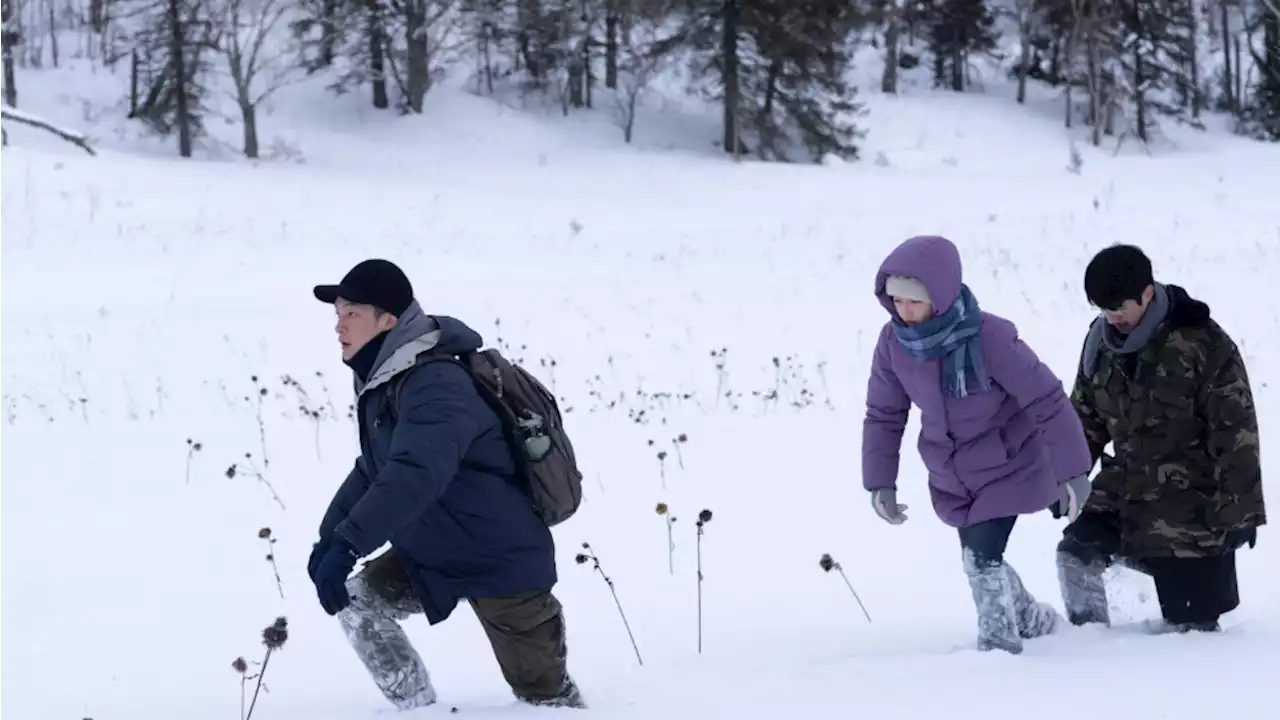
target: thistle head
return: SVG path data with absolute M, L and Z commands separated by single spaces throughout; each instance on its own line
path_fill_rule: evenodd
M 820 559 L 820 568 L 825 572 L 829 572 L 837 566 L 837 564 L 833 559 L 831 555 L 824 553 Z
M 698 525 L 703 525 L 710 522 L 713 516 L 712 512 L 708 509 L 704 509 L 699 512 L 698 519 Z
M 269 527 L 262 527 L 258 532 L 258 537 L 261 539 L 267 539 L 271 538 L 272 532 Z
M 275 622 L 263 629 L 262 636 L 264 645 L 270 650 L 276 650 L 281 648 L 288 638 L 287 621 L 285 617 L 281 616 L 276 618 Z
M 580 553 L 575 556 L 575 562 L 580 565 L 586 563 L 589 559 L 587 555 L 582 553 Z
M 242 657 L 237 657 L 231 664 L 232 668 L 239 674 L 243 674 L 247 672 L 248 666 L 246 660 Z
M 669 509 L 667 503 L 660 502 L 656 504 L 655 510 L 656 514 L 660 516 L 664 516 L 668 514 Z

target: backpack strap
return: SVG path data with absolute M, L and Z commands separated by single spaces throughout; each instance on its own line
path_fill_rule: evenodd
M 464 360 L 452 353 L 435 352 L 429 350 L 418 355 L 414 364 L 407 369 L 392 377 L 388 384 L 389 408 L 392 421 L 398 421 L 401 390 L 409 375 L 417 368 L 430 362 L 445 361 L 452 361 L 466 367 Z
M 460 365 L 466 370 L 468 366 L 465 353 L 461 355 L 456 355 L 451 353 L 435 352 L 428 350 L 418 356 L 414 364 L 404 371 L 396 375 L 389 381 L 387 393 L 390 416 L 393 422 L 398 422 L 400 397 L 401 390 L 409 375 L 417 368 L 428 363 L 442 361 L 450 361 Z M 460 466 L 474 470 L 491 473 L 498 472 L 498 468 L 476 463 L 466 458 L 465 454 Z M 487 388 L 482 387 L 480 383 L 474 383 L 481 395 L 482 399 L 488 403 L 490 399 L 486 396 Z M 518 458 L 513 454 L 513 459 L 518 462 Z

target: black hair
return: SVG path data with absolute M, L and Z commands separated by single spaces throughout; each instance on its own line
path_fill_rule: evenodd
M 1119 308 L 1127 299 L 1140 303 L 1144 290 L 1154 282 L 1151 262 L 1141 249 L 1132 245 L 1116 244 L 1099 251 L 1089 263 L 1085 271 L 1084 288 L 1090 303 L 1103 310 L 1113 310 Z

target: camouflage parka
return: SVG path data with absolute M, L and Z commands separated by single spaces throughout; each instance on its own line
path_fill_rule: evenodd
M 1121 530 L 1121 553 L 1135 557 L 1201 557 L 1221 555 L 1243 544 L 1265 521 L 1257 420 L 1252 393 L 1244 362 L 1233 340 L 1210 316 L 1210 308 L 1176 285 L 1166 285 L 1170 305 L 1164 322 L 1141 350 L 1123 356 L 1099 342 L 1096 363 L 1085 363 L 1089 342 L 1081 357 L 1071 399 L 1081 419 L 1094 462 L 1102 461 L 1083 512 L 1115 513 Z M 1107 443 L 1114 442 L 1114 456 L 1103 454 Z M 1085 367 L 1094 365 L 1093 375 L 1086 377 Z

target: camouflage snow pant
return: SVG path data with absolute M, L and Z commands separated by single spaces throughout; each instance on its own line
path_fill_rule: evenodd
M 1058 576 L 1067 617 L 1075 625 L 1094 623 L 1110 625 L 1109 606 L 1103 575 L 1110 565 L 1117 564 L 1153 577 L 1166 629 L 1182 632 L 1190 630 L 1214 631 L 1219 629 L 1219 616 L 1238 607 L 1239 601 L 1234 551 L 1219 556 L 1183 558 L 1175 557 L 1132 558 L 1120 554 L 1121 536 L 1118 517 L 1110 513 L 1085 512 L 1065 528 L 1057 553 Z
M 1050 634 L 1058 628 L 1061 617 L 1049 604 L 1039 602 L 1027 591 L 1018 574 L 1002 557 L 1017 516 L 1011 516 L 982 522 L 959 530 L 965 572 L 972 592 L 978 619 L 978 648 L 983 651 L 998 649 L 1019 655 L 1023 648 L 1023 640 Z
M 361 571 L 346 582 L 352 603 L 337 615 L 347 639 L 385 697 L 400 710 L 433 704 L 437 697 L 425 665 L 398 623 L 424 611 L 401 560 L 391 551 L 367 563 Z M 533 592 L 506 598 L 477 598 L 469 600 L 487 635 L 506 681 L 520 700 L 535 705 L 584 707 L 579 691 L 567 672 L 564 617 L 559 601 L 549 592 Z

